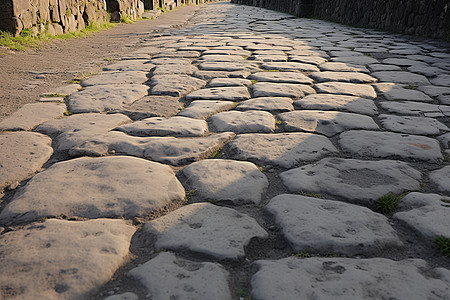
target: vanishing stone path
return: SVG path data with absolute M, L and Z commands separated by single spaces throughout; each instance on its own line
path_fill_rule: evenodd
M 317 20 L 299 19 L 278 12 L 227 3 L 217 3 L 203 6 L 184 28 L 145 35 L 126 56 L 78 85 L 68 85 L 25 107 L 0 123 L 0 189 L 5 190 L 0 205 L 0 299 L 419 299 L 450 299 L 450 260 L 439 252 L 438 245 L 450 247 L 450 48 L 442 42 L 421 40 L 369 30 L 353 28 Z M 403 197 L 394 211 L 377 201 L 381 197 L 396 200 Z

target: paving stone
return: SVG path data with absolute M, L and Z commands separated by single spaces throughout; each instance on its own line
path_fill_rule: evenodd
M 211 125 L 213 130 L 217 132 L 225 132 L 229 131 L 239 133 L 265 132 L 268 133 L 272 132 L 275 128 L 275 120 L 272 114 L 265 111 L 247 111 L 243 112 L 237 111 L 231 111 L 227 112 L 222 112 L 214 115 L 208 118 Z
M 295 72 L 315 72 L 320 70 L 314 65 L 295 62 L 266 62 L 262 64 L 262 68 L 269 70 L 276 70 L 288 72 L 294 71 Z
M 155 64 L 152 64 L 150 60 L 146 59 L 138 59 L 134 60 L 123 60 L 103 67 L 103 71 L 125 71 L 123 72 L 131 71 L 135 71 L 150 72 L 155 66 Z
M 131 270 L 128 274 L 133 277 L 137 278 L 147 289 L 151 298 L 155 300 L 164 299 L 215 299 L 228 300 L 232 298 L 228 285 L 228 281 L 229 273 L 220 265 L 216 263 L 206 262 L 196 262 L 176 257 L 174 254 L 167 252 L 162 252 L 154 258 L 142 265 Z
M 250 203 L 259 204 L 261 200 L 262 194 L 266 191 L 269 184 L 265 175 L 252 163 L 221 159 L 209 159 L 193 163 L 182 170 L 185 184 L 192 190 L 196 190 L 196 196 L 206 200 L 231 201 L 235 204 L 241 204 Z
M 426 161 L 437 163 L 443 159 L 439 144 L 437 140 L 427 137 L 415 135 L 410 135 L 388 132 L 378 132 L 362 130 L 360 131 L 353 130 L 340 134 L 339 143 L 344 151 L 357 155 L 381 158 L 395 157 L 399 158 Z
M 357 84 L 342 82 L 326 82 L 324 83 L 319 83 L 315 85 L 315 88 L 318 93 L 325 93 L 332 94 L 345 95 L 356 96 L 366 98 L 373 99 L 377 97 L 376 93 L 372 86 L 363 84 Z
M 299 131 L 314 132 L 326 135 L 326 136 L 330 137 L 349 129 L 366 129 L 375 130 L 379 129 L 378 127 L 371 117 L 352 113 L 331 111 L 311 110 L 302 110 L 279 114 L 278 117 L 282 122 L 283 128 L 287 131 Z
M 439 86 L 443 86 L 450 87 L 450 75 L 448 74 L 443 74 L 439 75 L 435 78 L 431 79 L 432 84 Z
M 285 62 L 287 61 L 287 57 L 285 54 L 273 55 L 274 54 L 268 55 L 256 55 L 254 54 L 248 59 L 260 62 Z
M 144 158 L 154 161 L 174 165 L 184 165 L 200 159 L 206 158 L 215 151 L 221 148 L 236 135 L 230 132 L 222 133 L 199 138 L 154 137 L 138 137 L 130 136 L 124 133 L 113 131 L 101 136 L 97 136 L 88 140 L 79 147 L 72 148 L 68 153 L 72 156 L 79 156 L 83 155 L 100 156 L 111 154 L 122 154 Z
M 155 65 L 187 65 L 191 64 L 191 60 L 187 58 L 169 58 L 161 57 L 159 58 L 153 58 L 150 62 Z
M 353 202 L 365 205 L 371 204 L 380 197 L 389 193 L 400 194 L 405 191 L 414 190 L 418 189 L 420 185 L 421 173 L 403 162 L 391 160 L 368 161 L 353 159 L 325 158 L 314 164 L 307 165 L 281 173 L 280 176 L 286 186 L 290 192 L 303 192 L 324 194 L 328 195 L 341 197 Z
M 198 58 L 200 55 L 200 53 L 196 51 L 163 51 L 165 52 L 160 52 L 152 57 L 155 59 L 156 58 Z M 202 53 L 205 54 L 206 51 Z
M 271 199 L 265 209 L 274 215 L 277 223 L 295 251 L 306 251 L 310 253 L 327 253 L 353 255 L 363 254 L 367 255 L 376 254 L 381 250 L 403 246 L 396 232 L 391 226 L 385 216 L 374 212 L 368 208 L 336 201 L 308 197 L 297 195 L 282 194 Z
M 263 230 L 254 219 L 233 209 L 218 206 L 208 203 L 197 203 L 185 206 L 174 211 L 164 216 L 149 222 L 143 228 L 144 232 L 154 235 L 156 239 L 155 246 L 157 250 L 167 249 L 171 250 L 186 249 L 215 257 L 221 259 L 235 259 L 244 256 L 244 248 L 253 237 L 265 238 L 269 235 Z
M 380 81 L 385 82 L 390 82 L 408 84 L 427 85 L 431 84 L 425 76 L 409 72 L 403 71 L 378 71 L 380 72 L 375 72 L 371 73 L 371 75 L 379 79 Z
M 287 83 L 257 82 L 259 83 L 254 84 L 250 87 L 252 91 L 253 97 L 281 97 L 300 98 L 305 95 L 314 94 L 316 93 L 314 89 L 307 85 Z
M 425 76 L 430 77 L 436 76 L 445 72 L 445 71 L 439 68 L 426 65 L 414 65 L 416 66 L 412 66 L 408 67 L 408 71 L 415 73 L 417 73 Z
M 216 78 L 247 78 L 251 73 L 250 71 L 246 70 L 242 70 L 230 72 L 224 71 L 211 71 L 199 70 L 194 73 L 193 76 L 204 80 L 210 80 Z
M 217 113 L 229 110 L 235 107 L 235 103 L 230 101 L 215 101 L 199 100 L 197 101 L 193 101 L 185 110 L 181 111 L 178 115 L 192 118 L 201 119 L 205 119 L 214 114 Z
M 58 163 L 33 177 L 13 198 L 0 214 L 0 219 L 4 222 L 27 222 L 37 220 L 44 217 L 60 216 L 89 218 L 116 217 L 124 217 L 129 218 L 142 217 L 162 209 L 174 201 L 182 201 L 185 195 L 183 188 L 170 167 L 157 163 L 138 158 L 123 156 L 96 158 L 83 157 Z
M 41 96 L 46 97 L 51 97 L 56 95 L 60 95 L 64 97 L 74 93 L 78 91 L 78 90 L 82 88 L 81 85 L 77 84 L 69 84 L 67 85 L 61 86 L 50 91 L 45 93 L 41 94 Z
M 417 300 L 446 298 L 449 292 L 450 271 L 443 268 L 432 268 L 426 261 L 418 259 L 411 259 L 396 261 L 383 258 L 360 259 L 344 258 L 312 258 L 302 259 L 294 257 L 290 257 L 276 261 L 257 261 L 256 264 L 259 268 L 258 272 L 251 279 L 252 295 L 255 299 L 267 300 L 272 299 L 307 299 L 312 296 L 318 299 L 362 299 L 366 298 L 389 299 L 412 299 Z
M 417 90 L 405 88 L 400 85 L 392 83 L 379 83 L 373 85 L 378 93 L 380 93 L 388 100 L 394 101 L 397 100 L 417 101 L 424 102 L 433 102 L 433 99 L 427 95 Z
M 197 71 L 199 69 L 195 66 L 190 64 L 166 64 L 162 65 L 158 65 L 153 69 L 152 74 L 153 75 L 166 75 L 181 74 L 190 75 Z
M 151 83 L 152 85 L 151 94 L 156 95 L 167 95 L 171 96 L 180 97 L 192 92 L 206 85 L 206 82 L 200 79 L 184 75 L 156 75 L 152 77 Z
M 413 60 L 405 58 L 388 58 L 381 61 L 385 64 L 389 64 L 406 67 L 408 66 L 419 65 L 424 65 L 424 63 L 416 60 Z
M 350 112 L 359 114 L 372 115 L 377 114 L 377 108 L 373 100 L 352 96 L 339 95 L 327 94 L 317 94 L 315 95 L 309 95 L 305 97 L 294 102 L 294 106 L 297 108 L 307 110 L 332 110 Z
M 197 61 L 199 62 L 203 61 L 216 62 L 244 62 L 245 60 L 243 56 L 237 55 L 203 55 L 205 56 L 201 56 Z
M 324 58 L 319 56 L 290 56 L 288 61 L 297 62 L 311 64 L 316 65 L 320 65 L 328 61 Z
M 367 56 L 341 56 L 337 57 L 334 57 L 330 59 L 335 62 L 340 62 L 348 64 L 363 65 L 367 65 L 374 64 L 378 63 L 378 60 L 374 58 Z
M 422 116 L 431 117 L 439 117 L 450 116 L 450 106 L 442 105 L 438 105 L 408 101 L 400 101 L 398 102 L 379 102 L 382 108 L 386 110 L 391 113 L 396 113 L 404 115 Z
M 126 292 L 126 293 L 114 295 L 108 297 L 103 300 L 139 300 L 138 296 L 135 294 L 131 292 Z
M 84 87 L 100 85 L 110 85 L 115 84 L 113 85 L 124 84 L 142 84 L 148 80 L 147 73 L 138 71 L 121 71 L 117 72 L 113 71 L 111 72 L 103 72 L 90 77 L 82 82 L 81 85 Z
M 202 54 L 202 56 L 209 55 L 234 55 L 245 56 L 247 57 L 251 55 L 251 51 L 244 50 L 238 49 L 213 49 L 205 51 Z
M 65 104 L 59 103 L 52 103 L 42 102 L 40 103 L 32 103 L 23 105 L 20 109 L 15 112 L 10 116 L 4 119 L 0 123 L 0 130 L 14 131 L 25 130 L 31 130 L 37 126 L 49 120 L 56 119 L 63 116 L 63 114 L 66 110 Z
M 448 149 L 449 147 L 450 149 L 450 133 L 447 133 L 437 137 L 438 140 L 440 141 L 444 148 Z
M 286 168 L 290 168 L 302 162 L 315 160 L 327 155 L 339 152 L 328 139 L 324 136 L 308 133 L 280 133 L 278 134 L 242 134 L 237 136 L 228 146 L 227 152 L 232 158 L 240 160 L 248 160 L 256 163 L 262 166 L 267 165 L 276 165 Z
M 437 97 L 438 100 L 440 104 L 445 105 L 450 105 L 450 95 L 441 95 Z
M 63 97 L 41 97 L 37 100 L 35 101 L 42 102 L 52 102 L 63 103 L 65 98 Z
M 372 72 L 385 71 L 401 71 L 401 67 L 393 65 L 385 64 L 372 64 L 368 66 Z M 411 72 L 413 72 L 412 70 Z
M 433 86 L 429 85 L 431 86 L 419 86 L 418 89 L 419 90 L 427 94 L 432 97 L 438 97 L 436 96 L 446 95 L 450 94 L 450 87 L 437 86 Z
M 262 82 L 286 83 L 307 84 L 312 84 L 313 82 L 311 79 L 303 74 L 296 72 L 258 72 L 249 76 L 248 78 L 254 80 Z
M 2 284 L 2 295 L 8 298 L 11 294 L 14 298 L 28 299 L 87 299 L 94 292 L 111 279 L 117 269 L 128 261 L 130 241 L 136 229 L 122 220 L 100 219 L 85 221 L 71 221 L 50 219 L 44 222 L 27 225 L 23 228 L 5 233 L 0 236 L 0 250 L 3 262 L 0 266 L 0 280 Z
M 378 80 L 368 75 L 363 73 L 353 72 L 334 72 L 324 71 L 322 72 L 314 72 L 310 75 L 315 81 L 320 82 L 324 82 L 331 81 L 340 82 L 363 83 L 373 83 Z
M 249 99 L 250 95 L 246 87 L 217 87 L 213 88 L 208 88 L 195 91 L 187 95 L 186 98 L 188 101 L 195 100 L 221 100 L 240 101 Z
M 53 153 L 51 145 L 52 142 L 50 138 L 39 133 L 23 132 L 19 132 L 9 133 L 8 132 L 0 134 L 0 191 L 0 195 L 4 188 L 8 187 L 15 188 L 19 182 L 31 176 L 40 170 L 43 164 L 50 158 Z
M 253 72 L 259 70 L 258 66 L 252 63 L 238 62 L 212 62 L 206 61 L 208 62 L 203 62 L 199 65 L 199 69 L 203 70 L 212 71 L 224 71 L 231 72 L 236 71 L 247 70 Z
M 399 207 L 400 211 L 394 214 L 393 218 L 404 222 L 413 228 L 429 241 L 431 241 L 438 236 L 450 237 L 448 229 L 450 225 L 450 221 L 448 215 L 450 208 L 450 198 L 436 194 L 429 194 L 413 192 L 405 196 L 399 203 Z
M 130 104 L 148 94 L 149 87 L 144 85 L 130 84 L 124 84 L 120 85 L 103 85 L 88 87 L 78 92 L 71 95 L 68 99 L 68 103 L 69 111 L 73 113 L 104 112 L 115 109 L 119 109 L 128 104 Z
M 293 100 L 291 98 L 283 97 L 261 97 L 252 99 L 241 102 L 235 109 L 240 111 L 255 110 L 263 110 L 274 114 L 291 111 L 295 110 L 292 104 Z
M 443 192 L 446 193 L 450 193 L 450 166 L 446 166 L 438 170 L 431 172 L 430 171 L 429 177 L 431 182 L 437 186 L 438 190 Z
M 214 78 L 208 83 L 207 87 L 222 87 L 241 86 L 249 86 L 252 84 L 251 80 L 240 78 Z
M 167 118 L 155 117 L 146 119 L 132 123 L 119 126 L 115 130 L 121 131 L 134 136 L 166 136 L 189 137 L 193 137 L 202 136 L 206 134 L 208 130 L 208 125 L 204 120 L 200 120 L 181 116 L 173 116 L 175 117 Z
M 450 131 L 448 127 L 434 118 L 419 117 L 407 116 L 403 116 L 387 115 L 383 114 L 379 116 L 380 122 L 385 129 L 396 132 L 413 134 L 426 135 L 436 135 Z
M 364 66 L 359 65 L 355 65 L 339 62 L 325 62 L 319 66 L 320 70 L 324 71 L 343 72 L 356 72 L 369 73 L 368 69 Z

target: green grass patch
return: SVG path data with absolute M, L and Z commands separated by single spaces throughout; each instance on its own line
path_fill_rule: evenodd
M 109 58 L 105 58 L 102 60 L 107 61 L 111 61 L 113 59 Z
M 317 193 L 309 193 L 303 192 L 299 194 L 302 196 L 316 198 L 322 199 L 323 198 L 322 195 L 321 195 Z
M 433 241 L 438 251 L 444 256 L 450 257 L 450 238 L 449 238 L 442 236 L 437 236 Z
M 410 85 L 403 87 L 407 89 L 415 90 L 419 87 L 417 85 L 409 84 Z
M 130 24 L 134 23 L 134 21 L 130 19 L 127 15 L 122 15 L 120 21 L 121 23 Z
M 170 11 L 168 10 L 167 10 L 161 7 L 156 8 L 162 12 L 162 13 L 166 13 Z
M 215 151 L 210 154 L 209 158 L 214 159 L 218 159 L 222 158 L 223 154 L 222 153 L 222 148 L 219 149 Z
M 195 196 L 197 194 L 197 190 L 195 189 L 193 190 L 189 190 L 191 191 L 186 192 L 185 196 L 185 200 L 188 201 L 190 201 L 194 195 Z
M 376 207 L 376 211 L 377 211 L 384 214 L 389 214 L 394 212 L 398 207 L 398 205 L 400 201 L 406 194 L 407 193 L 398 196 L 391 193 L 389 193 L 377 199 L 375 203 Z
M 252 85 L 258 83 L 258 81 L 256 80 L 251 80 L 251 83 Z

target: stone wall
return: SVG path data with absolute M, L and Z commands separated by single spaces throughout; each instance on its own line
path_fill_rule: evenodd
M 276 10 L 289 13 L 301 17 L 313 17 L 356 26 L 375 28 L 401 33 L 412 34 L 428 37 L 445 39 L 450 40 L 450 0 L 338 0 L 230 0 L 234 3 L 238 3 L 257 6 Z

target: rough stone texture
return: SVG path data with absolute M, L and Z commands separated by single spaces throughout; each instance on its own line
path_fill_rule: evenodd
M 210 87 L 220 87 L 239 86 L 249 86 L 252 84 L 251 80 L 240 78 L 214 78 L 209 82 L 207 86 Z
M 199 100 L 197 101 L 193 101 L 185 110 L 181 111 L 178 115 L 192 118 L 201 119 L 205 119 L 214 114 L 234 108 L 235 104 L 230 101 L 213 101 Z
M 68 100 L 69 111 L 73 113 L 100 112 L 104 112 L 115 109 L 119 109 L 128 104 L 130 104 L 148 94 L 149 87 L 144 85 L 128 84 L 124 84 L 120 85 L 103 85 L 88 87 L 78 92 L 71 95 Z
M 208 130 L 208 125 L 204 120 L 200 120 L 179 116 L 168 118 L 161 118 L 159 117 L 149 118 L 129 124 L 123 125 L 114 129 L 135 136 L 166 136 L 189 137 L 204 136 Z
M 296 72 L 258 72 L 253 74 L 248 77 L 249 79 L 258 81 L 263 82 L 288 83 L 301 84 L 311 84 L 313 81 L 309 78 L 303 74 Z
M 227 280 L 229 274 L 223 267 L 216 263 L 206 262 L 195 262 L 180 258 L 169 252 L 163 252 L 141 266 L 134 268 L 128 274 L 138 279 L 147 289 L 151 298 L 155 299 L 210 299 L 227 300 L 232 299 Z
M 450 166 L 446 166 L 441 169 L 434 171 L 429 174 L 430 181 L 437 186 L 438 190 L 443 192 L 446 193 L 450 193 Z
M 6 133 L 0 134 L 0 195 L 4 188 L 9 186 L 14 187 L 21 181 L 29 177 L 39 170 L 42 166 L 51 156 L 53 152 L 51 145 L 52 140 L 48 137 L 38 133 L 24 132 L 16 132 L 12 133 Z
M 281 173 L 280 176 L 284 183 L 291 192 L 302 192 L 323 193 L 332 196 L 342 197 L 356 203 L 369 204 L 383 195 L 390 193 L 399 194 L 405 191 L 418 189 L 420 185 L 421 173 L 403 162 L 390 160 L 370 161 L 366 161 L 353 159 L 325 158 L 315 164 L 307 165 Z
M 103 68 L 104 71 L 135 71 L 150 72 L 155 66 L 155 64 L 152 64 L 150 60 L 144 59 L 130 59 L 128 60 L 124 60 L 108 65 L 104 67 Z
M 367 254 L 375 254 L 379 251 L 388 248 L 395 248 L 403 245 L 396 232 L 390 225 L 386 217 L 367 208 L 337 201 L 326 200 L 296 195 L 283 194 L 273 198 L 265 208 L 274 215 L 277 223 L 282 229 L 284 235 L 296 252 L 304 250 L 310 253 L 336 253 L 350 255 Z
M 385 82 L 390 82 L 408 84 L 427 85 L 431 84 L 425 76 L 408 72 L 400 71 L 381 71 L 379 72 L 373 72 L 372 75 L 380 80 L 380 81 Z
M 124 84 L 141 84 L 147 81 L 148 79 L 145 72 L 137 71 L 120 71 L 118 72 L 114 71 L 109 72 L 104 72 L 93 76 L 83 81 L 81 84 L 84 87 L 99 85 Z
M 135 294 L 131 292 L 126 292 L 126 293 L 114 295 L 110 296 L 105 298 L 105 300 L 139 300 L 138 296 Z
M 378 63 L 378 60 L 375 59 L 371 57 L 365 56 L 337 56 L 339 57 L 334 57 L 330 59 L 335 62 L 340 62 L 348 64 L 363 65 L 368 65 Z
M 163 65 L 157 65 L 152 71 L 152 76 L 159 75 L 183 74 L 188 75 L 192 74 L 198 70 L 196 66 L 189 64 L 167 64 Z
M 252 93 L 254 97 L 283 97 L 300 98 L 304 96 L 304 95 L 315 94 L 315 90 L 309 86 L 300 84 L 282 83 L 263 82 L 259 82 L 251 86 Z
M 253 72 L 259 69 L 255 64 L 243 62 L 225 62 L 205 61 L 207 62 L 203 62 L 199 65 L 199 69 L 209 71 L 227 71 L 229 72 L 245 70 L 249 71 L 253 71 Z
M 184 199 L 184 189 L 173 173 L 170 167 L 138 158 L 118 156 L 114 157 L 94 158 L 85 157 L 58 163 L 33 177 L 13 198 L 0 214 L 0 219 L 4 222 L 19 222 L 36 220 L 43 217 L 60 216 L 92 218 L 111 217 L 124 217 L 128 218 L 141 217 L 163 208 L 173 201 L 180 201 Z
M 378 126 L 371 117 L 352 113 L 330 111 L 310 110 L 303 110 L 301 111 L 296 111 L 279 114 L 278 117 L 282 122 L 283 126 L 286 131 L 303 131 L 320 133 L 330 137 L 349 129 L 368 129 L 375 130 L 379 129 Z
M 365 66 L 348 64 L 349 63 L 335 62 L 327 62 L 322 64 L 318 67 L 323 71 L 342 72 L 358 72 L 369 73 L 368 69 Z
M 41 94 L 41 96 L 53 96 L 57 94 L 61 95 L 62 96 L 67 96 L 72 94 L 76 92 L 83 87 L 80 86 L 82 85 L 76 84 L 66 84 L 68 85 L 61 86 L 50 91 L 45 93 Z
M 126 105 L 119 109 L 115 109 L 107 112 L 110 113 L 117 113 L 124 114 L 128 116 L 134 120 L 139 120 L 151 117 L 170 117 L 175 115 L 183 109 L 183 102 L 181 102 L 179 97 L 166 96 L 160 96 L 153 95 L 149 96 L 146 96 L 130 104 Z
M 443 86 L 450 87 L 450 75 L 448 74 L 440 74 L 435 78 L 431 79 L 432 84 L 440 86 Z
M 417 300 L 446 298 L 449 293 L 450 271 L 443 268 L 432 269 L 424 260 L 412 259 L 397 261 L 381 258 L 362 259 L 342 258 L 313 258 L 301 259 L 295 257 L 291 257 L 275 261 L 256 261 L 259 270 L 251 279 L 252 295 L 255 299 L 267 300 L 272 299 L 306 299 L 312 295 L 318 299 L 362 299 L 366 298 L 391 299 L 412 299 Z
M 400 201 L 399 206 L 401 211 L 394 214 L 393 217 L 406 223 L 413 228 L 430 242 L 437 236 L 442 236 L 450 238 L 449 230 L 450 222 L 448 215 L 450 208 L 450 198 L 435 194 L 427 194 L 415 192 L 411 192 Z
M 378 80 L 368 75 L 363 73 L 351 72 L 334 72 L 324 71 L 322 72 L 315 72 L 310 75 L 315 81 L 320 82 L 326 82 L 330 81 L 337 82 L 364 83 L 373 83 Z
M 151 94 L 156 95 L 167 95 L 171 96 L 180 97 L 192 92 L 206 85 L 205 81 L 190 76 L 182 75 L 156 75 L 152 77 L 151 82 L 152 86 L 151 90 Z
M 236 259 L 244 255 L 244 248 L 249 242 L 251 238 L 257 237 L 264 238 L 268 236 L 267 232 L 262 228 L 258 224 L 254 219 L 233 209 L 223 207 L 219 207 L 209 203 L 198 203 L 185 206 L 155 220 L 149 222 L 143 227 L 144 232 L 154 235 L 156 239 L 155 246 L 157 250 L 167 249 L 171 250 L 184 249 L 205 254 L 221 259 Z
M 135 227 L 128 225 L 122 220 L 100 219 L 85 221 L 71 221 L 50 219 L 42 223 L 36 223 L 26 226 L 22 229 L 9 232 L 0 236 L 0 253 L 2 253 L 2 264 L 0 264 L 0 280 L 2 284 L 2 295 L 14 295 L 18 298 L 29 299 L 43 298 L 48 299 L 86 299 L 94 291 L 110 280 L 116 270 L 127 261 L 131 237 L 135 231 Z
M 49 120 L 55 119 L 63 116 L 63 114 L 66 110 L 66 106 L 61 103 L 52 103 L 43 102 L 39 103 L 34 103 L 26 104 L 19 109 L 19 110 L 15 112 L 9 117 L 5 119 L 0 122 L 0 130 L 16 131 L 21 130 L 31 130 L 37 126 Z
M 196 160 L 205 158 L 215 151 L 221 148 L 236 135 L 230 132 L 222 133 L 199 138 L 152 137 L 133 137 L 121 132 L 110 132 L 107 134 L 91 138 L 80 146 L 70 149 L 69 154 L 73 156 L 89 155 L 94 156 L 101 156 L 111 154 L 124 154 L 143 158 L 173 165 L 184 165 L 192 162 Z
M 450 131 L 448 127 L 434 118 L 419 117 L 407 116 L 400 116 L 381 114 L 383 115 L 379 115 L 379 119 L 383 127 L 388 130 L 396 132 L 405 133 L 425 135 L 436 135 Z
M 437 105 L 425 103 L 421 103 L 408 101 L 401 101 L 397 102 L 380 102 L 381 107 L 385 109 L 391 113 L 396 113 L 404 115 L 422 116 L 423 115 L 427 117 L 439 117 L 450 116 L 450 106 L 442 105 Z
M 328 82 L 324 83 L 320 83 L 315 85 L 316 91 L 319 93 L 337 94 L 354 96 L 372 99 L 376 98 L 377 96 L 374 89 L 369 85 L 358 84 L 338 82 Z
M 239 133 L 264 132 L 271 133 L 275 128 L 275 120 L 272 114 L 268 112 L 264 111 L 247 111 L 243 112 L 235 111 L 231 111 L 229 112 L 222 112 L 212 116 L 208 118 L 208 122 L 210 122 L 212 131 L 220 132 L 224 132 L 229 131 Z
M 295 62 L 266 62 L 262 64 L 262 68 L 269 70 L 277 70 L 283 72 L 317 72 L 320 70 L 314 65 Z
M 416 90 L 411 89 L 407 89 L 398 84 L 390 83 L 382 83 L 378 84 L 373 85 L 379 94 L 380 93 L 388 100 L 394 101 L 397 100 L 417 101 L 426 102 L 433 102 L 433 99 L 421 92 Z
M 274 114 L 292 111 L 295 109 L 292 105 L 293 100 L 291 98 L 283 97 L 260 97 L 258 98 L 252 99 L 241 102 L 236 108 L 236 110 L 244 111 L 253 110 L 262 110 L 267 111 Z
M 377 114 L 377 108 L 373 100 L 359 97 L 351 96 L 340 95 L 326 94 L 318 94 L 314 95 L 309 95 L 305 97 L 294 102 L 294 106 L 297 108 L 307 110 L 334 110 L 354 113 L 367 115 L 371 116 Z
M 302 162 L 315 160 L 332 153 L 337 153 L 338 151 L 326 137 L 319 135 L 308 133 L 282 133 L 278 134 L 246 134 L 238 135 L 228 146 L 228 152 L 232 158 L 240 160 L 249 160 L 261 165 L 275 165 L 287 168 L 292 167 Z
M 262 195 L 268 187 L 268 181 L 266 177 L 253 163 L 219 159 L 209 159 L 196 162 L 184 168 L 182 172 L 185 178 L 185 183 L 189 186 L 191 190 L 196 190 L 196 194 L 202 199 L 222 201 L 231 201 L 235 204 L 251 203 L 258 204 L 260 203 Z
M 186 99 L 190 101 L 193 100 L 221 100 L 240 101 L 249 99 L 250 95 L 246 87 L 217 87 L 215 88 L 210 88 L 198 90 L 191 93 L 186 96 Z

